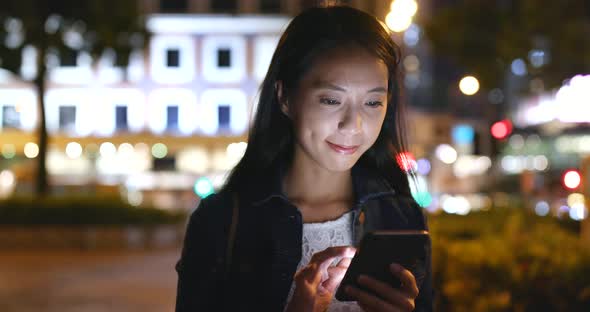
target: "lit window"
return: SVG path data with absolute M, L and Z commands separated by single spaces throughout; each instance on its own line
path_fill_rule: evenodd
M 218 67 L 225 67 L 223 68 L 231 67 L 231 52 L 229 49 L 225 48 L 223 49 L 218 49 L 217 54 L 217 63 Z
M 197 110 L 197 101 L 193 90 L 180 88 L 161 88 L 151 91 L 148 97 L 149 115 L 148 126 L 153 133 L 162 134 L 168 131 L 176 135 L 190 135 L 197 129 L 198 123 L 196 118 L 199 114 Z M 130 118 L 134 115 L 130 112 Z
M 247 72 L 247 64 L 246 57 L 248 53 L 246 46 L 246 36 L 241 36 L 225 35 L 221 36 L 213 35 L 203 37 L 202 44 L 201 62 L 202 68 L 202 75 L 205 80 L 216 83 L 241 83 L 246 76 Z
M 220 130 L 226 130 L 230 129 L 230 106 L 228 105 L 219 105 L 218 108 L 218 125 Z
M 59 129 L 63 131 L 75 131 L 76 111 L 76 107 L 74 106 L 60 106 L 59 109 Z
M 167 49 L 166 52 L 166 66 L 169 67 L 179 67 L 180 65 L 180 51 L 177 49 Z
M 116 122 L 115 126 L 117 131 L 124 131 L 128 130 L 128 110 L 127 106 L 116 106 L 115 109 L 115 122 Z
M 20 113 L 17 111 L 15 106 L 11 106 L 7 105 L 2 107 L 2 121 L 1 119 L 3 129 L 14 128 L 12 129 L 20 128 Z
M 179 107 L 177 106 L 167 106 L 166 111 L 166 121 L 167 119 L 166 128 L 169 131 L 174 131 L 178 130 L 178 126 L 179 116 L 178 117 Z
M 171 84 L 183 84 L 193 81 L 196 71 L 196 53 L 195 49 L 194 38 L 188 35 L 185 36 L 157 35 L 150 40 L 150 57 L 151 77 L 156 83 Z
M 231 135 L 240 135 L 246 131 L 249 121 L 249 113 L 248 98 L 243 90 L 235 88 L 230 88 L 216 89 L 212 88 L 203 92 L 199 103 L 200 109 L 198 114 L 194 115 L 200 131 L 206 135 L 219 135 L 220 133 Z

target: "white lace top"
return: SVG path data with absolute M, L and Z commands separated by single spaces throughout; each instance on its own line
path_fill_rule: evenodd
M 329 247 L 336 246 L 353 245 L 352 236 L 352 212 L 350 211 L 335 220 L 317 223 L 303 223 L 302 246 L 302 257 L 298 265 L 297 270 L 308 264 L 313 254 Z M 340 302 L 334 297 L 327 311 L 362 311 L 359 305 L 355 302 Z M 289 302 L 294 292 L 295 284 L 294 282 L 289 293 L 287 302 Z M 332 265 L 336 265 L 340 259 L 336 259 Z

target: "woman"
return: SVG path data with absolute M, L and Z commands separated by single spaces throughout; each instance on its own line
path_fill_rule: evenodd
M 352 287 L 346 291 L 357 301 L 340 303 L 333 297 L 364 232 L 383 229 L 398 230 L 425 230 L 426 222 L 422 211 L 411 198 L 406 174 L 394 160 L 394 154 L 403 151 L 402 121 L 397 80 L 399 52 L 386 29 L 374 17 L 350 7 L 310 8 L 294 18 L 280 39 L 261 89 L 260 100 L 245 154 L 233 171 L 221 191 L 204 199 L 190 218 L 182 255 L 177 267 L 179 278 L 176 311 L 183 311 L 403 311 L 431 311 L 433 298 L 429 251 L 423 274 L 417 276 L 393 263 L 390 272 L 399 277 L 404 285 L 397 290 L 372 278 L 359 282 L 379 296 Z

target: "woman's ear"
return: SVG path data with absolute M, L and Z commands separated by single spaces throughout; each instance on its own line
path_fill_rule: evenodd
M 289 111 L 289 107 L 287 98 L 285 94 L 284 93 L 283 82 L 279 80 L 275 84 L 275 90 L 280 107 L 281 111 L 288 117 L 290 116 Z

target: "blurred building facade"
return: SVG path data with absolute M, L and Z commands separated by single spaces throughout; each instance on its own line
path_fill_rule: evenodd
M 154 34 L 146 51 L 134 51 L 126 68 L 115 67 L 115 56 L 105 53 L 97 63 L 83 52 L 65 56 L 48 56 L 49 77 L 45 97 L 46 122 L 50 139 L 48 151 L 47 165 L 54 190 L 67 192 L 68 188 L 84 185 L 111 186 L 137 204 L 147 201 L 163 207 L 194 207 L 195 180 L 205 177 L 215 189 L 221 185 L 227 173 L 240 158 L 246 148 L 247 132 L 255 107 L 258 90 L 280 36 L 292 16 L 308 6 L 331 3 L 331 1 L 294 1 L 238 0 L 234 1 L 168 0 L 143 0 L 142 5 L 148 29 Z M 39 156 L 35 129 L 37 125 L 37 97 L 32 86 L 0 71 L 0 146 L 1 196 L 15 191 L 25 193 L 32 192 L 34 159 Z M 382 16 L 388 5 L 382 1 L 352 1 L 338 1 Z M 29 59 L 35 57 L 24 55 L 23 72 Z

